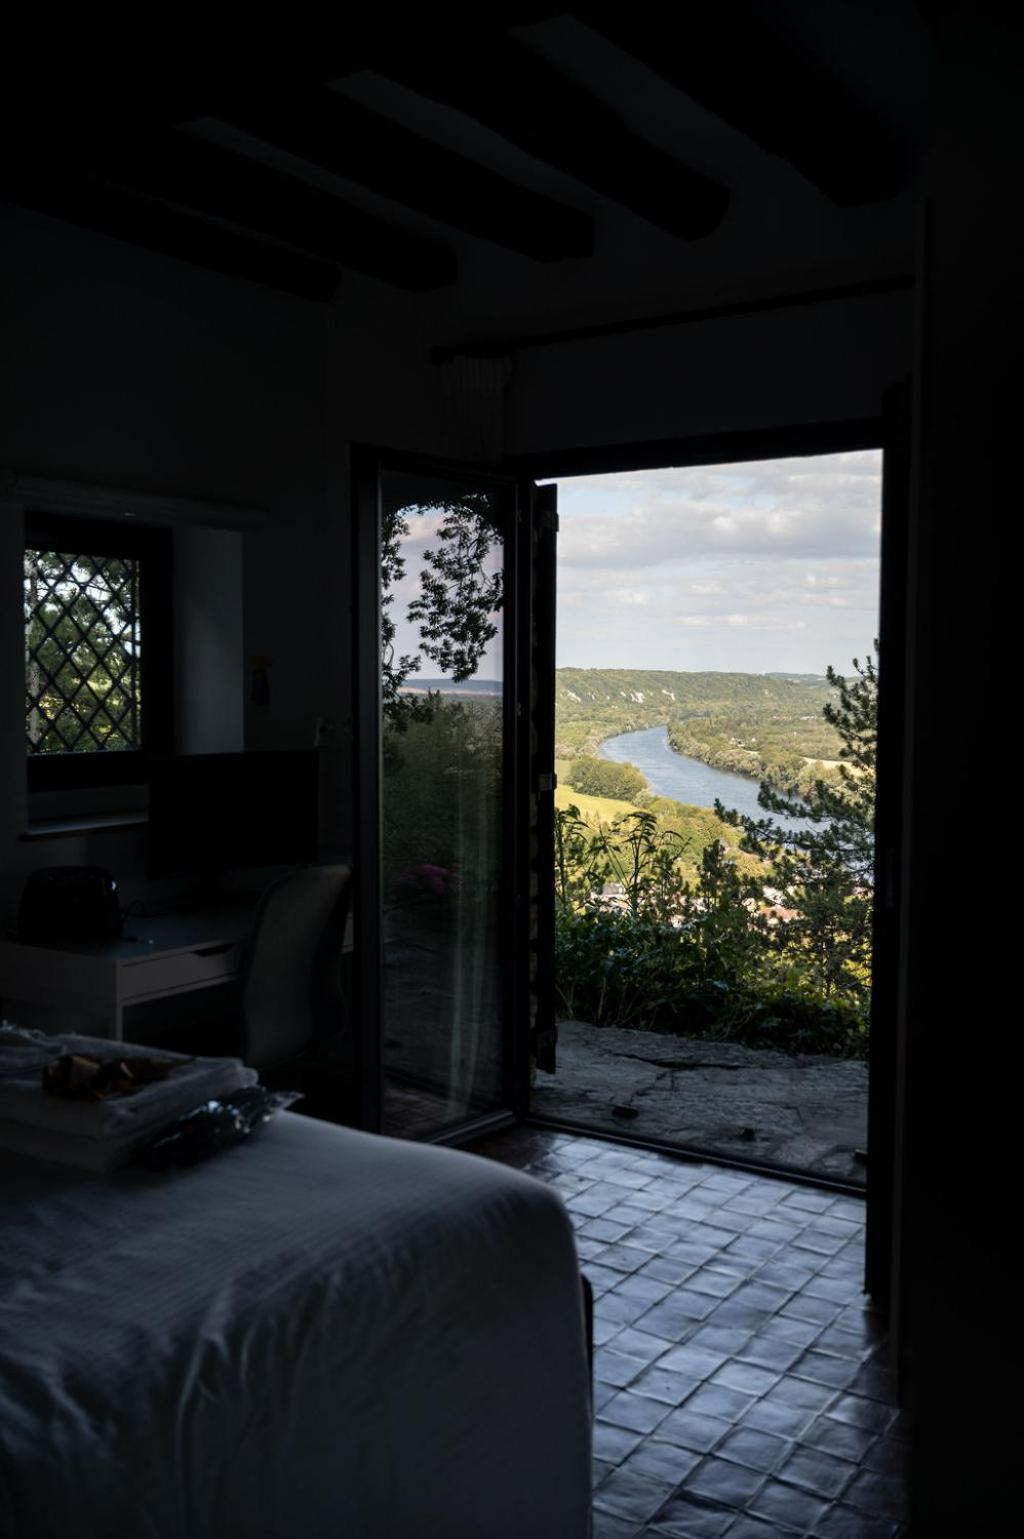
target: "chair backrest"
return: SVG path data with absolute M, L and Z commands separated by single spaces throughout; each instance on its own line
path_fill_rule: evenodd
M 246 1063 L 258 1068 L 272 1067 L 302 1053 L 317 1037 L 338 1031 L 342 1024 L 341 957 L 348 910 L 351 870 L 346 864 L 306 868 L 285 875 L 272 884 L 262 896 L 242 969 L 242 1010 Z

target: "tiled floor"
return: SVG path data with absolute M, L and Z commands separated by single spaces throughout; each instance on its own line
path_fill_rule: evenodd
M 595 1539 L 758 1539 L 797 1535 L 825 1539 L 894 1539 L 903 1532 L 903 1453 L 882 1324 L 862 1294 L 864 1204 L 860 1199 L 578 1136 L 525 1128 L 508 1131 L 475 1146 L 477 1152 L 521 1168 L 556 1187 L 572 1214 L 582 1265 L 595 1293 Z

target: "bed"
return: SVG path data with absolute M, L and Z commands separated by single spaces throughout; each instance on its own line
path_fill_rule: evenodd
M 464 1152 L 387 1140 L 284 1112 L 247 1143 L 184 1171 L 155 1175 L 135 1168 L 97 1177 L 7 1153 L 0 1155 L 3 1225 L 0 1280 L 0 1533 L 25 1539 L 123 1534 L 134 1539 L 379 1539 L 584 1539 L 590 1532 L 590 1429 L 586 1339 L 577 1260 L 567 1214 L 553 1191 L 528 1177 Z

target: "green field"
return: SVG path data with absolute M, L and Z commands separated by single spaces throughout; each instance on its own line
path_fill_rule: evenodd
M 609 825 L 617 818 L 638 811 L 637 807 L 629 802 L 586 795 L 560 783 L 555 790 L 555 806 L 560 810 L 567 810 L 570 805 L 575 805 L 583 818 L 591 828 L 596 830 L 600 824 Z

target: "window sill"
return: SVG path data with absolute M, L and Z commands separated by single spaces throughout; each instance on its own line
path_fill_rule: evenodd
M 74 817 L 40 819 L 30 822 L 26 830 L 19 835 L 20 842 L 30 842 L 80 836 L 86 834 L 121 831 L 145 825 L 148 821 L 148 814 L 144 811 L 100 813 Z

